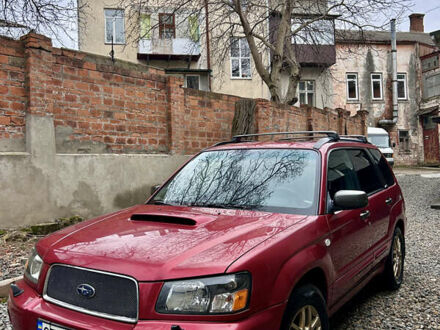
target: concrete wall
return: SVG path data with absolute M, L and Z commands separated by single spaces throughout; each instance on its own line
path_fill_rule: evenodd
M 0 229 L 54 220 L 55 218 L 69 216 L 76 214 L 89 218 L 144 202 L 149 195 L 151 187 L 162 182 L 190 157 L 189 156 L 161 154 L 57 154 L 55 150 L 55 134 L 53 118 L 49 116 L 44 117 L 28 114 L 26 120 L 26 152 L 0 152 L 0 167 L 1 171 L 0 190 Z

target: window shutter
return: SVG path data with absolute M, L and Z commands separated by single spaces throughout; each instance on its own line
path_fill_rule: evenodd
M 148 14 L 141 14 L 140 21 L 140 35 L 141 39 L 151 39 L 151 16 Z
M 198 17 L 196 16 L 190 16 L 189 19 L 189 23 L 190 37 L 194 42 L 198 42 L 200 38 L 199 27 Z

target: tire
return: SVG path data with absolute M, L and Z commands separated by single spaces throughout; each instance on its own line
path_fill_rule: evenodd
M 393 290 L 399 289 L 403 281 L 404 266 L 405 252 L 405 242 L 403 234 L 400 228 L 396 228 L 394 232 L 389 255 L 388 256 L 385 263 L 384 278 L 384 282 L 386 289 Z M 397 258 L 399 263 L 397 265 Z
M 281 330 L 305 329 L 328 330 L 329 328 L 329 322 L 326 307 L 325 299 L 319 289 L 315 285 L 307 284 L 294 290 L 286 308 L 281 327 Z

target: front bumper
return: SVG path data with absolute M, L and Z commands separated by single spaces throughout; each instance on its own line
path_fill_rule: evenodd
M 394 159 L 392 158 L 386 158 L 386 159 L 391 167 L 394 166 Z
M 279 329 L 285 306 L 284 304 L 280 304 L 251 315 L 245 319 L 231 323 L 227 323 L 190 321 L 162 321 L 140 320 L 135 324 L 124 323 L 92 316 L 58 306 L 54 304 L 47 302 L 22 280 L 16 283 L 24 292 L 17 297 L 13 297 L 11 291 L 8 303 L 8 311 L 12 325 L 14 330 L 36 329 L 38 317 L 39 318 L 70 328 L 77 329 L 110 329 L 163 330 L 170 330 L 172 326 L 179 325 L 183 330 L 222 329 L 234 330 L 257 329 Z

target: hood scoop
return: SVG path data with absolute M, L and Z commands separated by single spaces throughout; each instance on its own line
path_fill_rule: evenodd
M 188 218 L 172 216 L 159 215 L 149 214 L 132 214 L 130 218 L 130 220 L 135 221 L 145 221 L 152 222 L 167 223 L 181 225 L 195 226 L 197 223 L 195 220 Z

